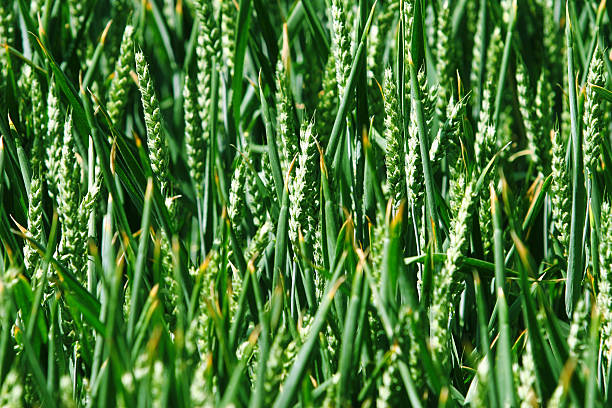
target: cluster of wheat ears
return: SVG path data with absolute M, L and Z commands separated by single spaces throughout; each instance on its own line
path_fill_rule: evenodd
M 347 406 L 612 407 L 612 66 L 612 7 L 600 0 L 30 0 L 0 0 L 0 407 L 286 407 Z

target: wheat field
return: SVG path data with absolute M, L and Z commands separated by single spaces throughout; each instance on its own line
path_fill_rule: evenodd
M 596 0 L 0 0 L 0 407 L 539 407 L 612 407 L 612 5 Z

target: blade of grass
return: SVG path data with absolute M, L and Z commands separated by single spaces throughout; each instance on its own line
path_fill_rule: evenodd
M 607 101 L 612 103 L 612 91 L 594 84 L 588 84 L 598 95 Z
M 311 0 L 300 0 L 300 4 L 303 6 L 304 12 L 311 28 L 315 41 L 318 45 L 323 47 L 324 54 L 327 55 L 330 51 L 330 46 L 328 36 L 324 31 L 323 26 L 314 9 L 312 5 Z
M 571 168 L 572 194 L 572 205 L 570 223 L 570 239 L 568 251 L 568 263 L 566 287 L 565 294 L 566 312 L 568 316 L 572 315 L 573 308 L 579 296 L 579 288 L 582 280 L 583 252 L 583 242 L 582 233 L 585 215 L 585 199 L 582 149 L 582 137 L 579 128 L 576 93 L 573 48 L 573 31 L 569 8 L 566 3 L 566 36 L 568 81 L 569 87 L 569 100 L 571 127 L 572 164 Z
M 474 271 L 473 275 L 477 309 L 479 333 L 480 351 L 483 361 L 480 363 L 482 364 L 486 358 L 486 363 L 489 368 L 487 381 L 490 382 L 486 385 L 488 390 L 489 402 L 494 406 L 499 406 L 499 397 L 497 391 L 497 386 L 498 380 L 496 372 L 493 368 L 493 353 L 491 352 L 489 339 L 487 319 L 487 311 L 480 278 L 477 272 Z
M 276 236 L 276 244 L 274 256 L 274 266 L 272 287 L 276 288 L 279 283 L 279 279 L 285 268 L 287 256 L 288 246 L 287 240 L 288 236 L 288 223 L 289 213 L 288 215 L 289 197 L 288 187 L 286 183 L 283 189 L 282 204 L 277 227 Z M 287 180 L 289 180 L 289 173 L 287 176 Z
M 515 406 L 515 389 L 513 381 L 511 343 L 510 330 L 508 320 L 508 311 L 505 294 L 506 290 L 503 235 L 501 217 L 501 208 L 492 182 L 490 185 L 491 211 L 493 220 L 494 234 L 495 283 L 497 296 L 497 313 L 499 321 L 499 343 L 497 347 L 496 366 L 500 400 L 503 406 Z
M 53 72 L 53 77 L 68 100 L 72 109 L 73 124 L 80 137 L 75 137 L 74 139 L 81 157 L 87 157 L 87 151 L 85 147 L 85 141 L 89 134 L 90 129 L 85 110 L 75 89 L 60 67 L 58 66 L 48 50 L 43 44 L 45 38 L 35 37 L 43 53 L 46 57 L 49 65 Z
M 236 46 L 234 56 L 234 72 L 232 80 L 232 95 L 233 117 L 237 127 L 240 122 L 240 110 L 243 94 L 243 73 L 249 28 L 251 17 L 251 0 L 240 0 L 239 5 L 239 12 L 235 35 L 235 42 Z
M 145 202 L 141 224 L 141 233 L 138 248 L 136 262 L 134 269 L 134 276 L 132 284 L 132 296 L 127 328 L 127 339 L 134 340 L 134 326 L 138 309 L 138 302 L 140 294 L 140 288 L 145 266 L 146 257 L 151 216 L 151 210 L 153 187 L 153 183 L 151 178 L 149 178 L 147 184 L 145 196 Z
M 511 48 L 512 50 L 512 40 L 514 29 L 516 24 L 517 8 L 517 0 L 513 0 L 510 13 L 510 19 L 508 24 L 502 59 L 499 75 L 495 100 L 493 122 L 497 134 L 498 134 L 497 130 L 499 129 L 499 119 L 501 111 L 502 100 L 504 94 L 506 77 L 508 70 Z
M 97 68 L 99 60 L 102 54 L 108 33 L 112 23 L 112 20 L 110 20 L 105 27 L 101 35 L 93 55 L 90 63 L 88 64 L 88 68 L 83 79 L 82 83 L 82 87 L 86 90 L 89 85 L 91 80 Z
M 528 281 L 528 273 L 526 268 L 531 268 L 527 259 L 527 249 L 513 230 L 512 233 L 512 238 L 517 248 L 517 254 L 516 256 L 520 274 L 519 284 L 521 289 L 521 299 L 523 315 L 527 328 L 529 334 L 528 339 L 530 343 L 534 358 L 536 374 L 536 379 L 541 391 L 542 398 L 548 399 L 555 389 L 555 379 L 559 373 L 559 369 L 555 370 L 549 363 L 548 359 L 543 357 L 549 353 L 546 347 L 536 315 L 536 304 L 531 294 L 531 290 Z
M 350 389 L 350 385 L 353 374 L 351 370 L 355 337 L 355 332 L 357 328 L 361 297 L 363 272 L 362 268 L 358 266 L 353 278 L 349 303 L 349 307 L 344 325 L 344 329 L 340 351 L 339 366 L 338 371 L 340 375 L 338 385 L 338 390 L 336 402 L 337 406 L 344 406 L 351 400 Z M 363 264 L 366 260 L 363 257 L 359 262 Z
M 267 152 L 272 170 L 273 181 L 276 188 L 277 199 L 282 203 L 283 193 L 283 180 L 281 172 L 280 161 L 278 156 L 276 136 L 273 130 L 271 121 L 267 102 L 262 85 L 261 78 L 261 71 L 259 74 L 259 92 L 264 123 L 266 130 L 267 145 L 268 149 Z

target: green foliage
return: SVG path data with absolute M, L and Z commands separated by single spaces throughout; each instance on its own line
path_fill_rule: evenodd
M 485 407 L 610 406 L 612 331 L 612 135 L 609 120 L 611 15 L 606 2 L 546 0 L 520 1 L 311 0 L 266 2 L 262 0 L 0 1 L 0 406 L 91 407 L 171 407 L 458 406 Z

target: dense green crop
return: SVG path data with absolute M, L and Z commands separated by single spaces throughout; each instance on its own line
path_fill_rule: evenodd
M 0 406 L 88 407 L 347 406 L 612 407 L 612 90 L 612 6 L 591 0 L 203 0 L 0 0 Z

